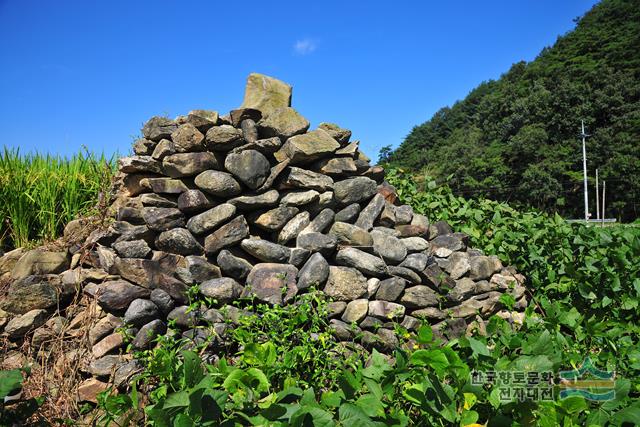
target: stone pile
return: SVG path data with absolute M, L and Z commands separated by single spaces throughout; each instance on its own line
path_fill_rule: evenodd
M 153 117 L 142 127 L 143 138 L 134 143 L 134 156 L 119 159 L 118 197 L 113 206 L 115 219 L 106 229 L 94 230 L 87 238 L 64 251 L 14 251 L 0 258 L 0 273 L 11 277 L 12 283 L 0 306 L 5 312 L 4 333 L 13 341 L 34 330 L 32 341 L 41 340 L 50 330 L 74 320 L 48 316 L 68 302 L 78 290 L 96 300 L 103 314 L 89 332 L 92 354 L 87 371 L 100 378 L 123 369 L 127 374 L 136 363 L 118 354 L 125 344 L 119 328 L 127 324 L 134 348 L 148 348 L 157 335 L 166 333 L 168 321 L 182 329 L 184 336 L 200 340 L 213 335 L 219 342 L 237 317 L 247 314 L 233 302 L 249 297 L 271 304 L 286 304 L 313 286 L 332 298 L 330 324 L 339 340 L 360 340 L 363 345 L 389 350 L 397 343 L 392 327 L 395 322 L 413 330 L 422 318 L 429 321 L 439 336 L 457 337 L 471 328 L 483 329 L 483 318 L 493 314 L 517 320 L 518 312 L 504 310 L 502 295 L 511 293 L 517 311 L 527 306 L 523 277 L 494 258 L 468 247 L 468 237 L 443 222 L 430 223 L 428 218 L 399 203 L 394 188 L 385 181 L 383 168 L 371 165 L 348 130 L 325 122 L 315 128 L 291 106 L 291 86 L 272 78 L 254 73 L 248 79 L 243 106 L 221 117 L 216 111 L 197 110 L 176 119 Z M 206 310 L 188 311 L 188 294 L 194 286 L 212 305 Z M 80 234 L 82 219 L 68 225 L 65 235 Z

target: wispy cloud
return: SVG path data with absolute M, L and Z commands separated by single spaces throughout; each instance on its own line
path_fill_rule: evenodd
M 298 55 L 306 55 L 310 54 L 315 51 L 317 47 L 317 43 L 313 40 L 308 38 L 304 38 L 306 39 L 297 40 L 293 46 L 294 52 Z

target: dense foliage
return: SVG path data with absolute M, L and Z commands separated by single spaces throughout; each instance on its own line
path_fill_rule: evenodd
M 85 212 L 96 204 L 99 193 L 109 188 L 114 165 L 112 160 L 90 154 L 79 153 L 70 158 L 63 158 L 56 156 L 35 154 L 21 155 L 18 150 L 5 149 L 0 155 L 0 249 L 8 249 L 27 245 L 44 240 L 51 240 L 59 237 L 65 225 L 79 214 Z
M 444 344 L 434 338 L 427 324 L 419 329 L 413 341 L 399 324 L 395 328 L 403 343 L 390 360 L 375 352 L 369 357 L 357 344 L 346 348 L 327 333 L 326 302 L 320 293 L 303 295 L 298 303 L 282 308 L 246 302 L 255 315 L 234 326 L 231 342 L 217 352 L 220 358 L 206 364 L 195 350 L 183 351 L 185 342 L 162 338 L 160 347 L 140 355 L 148 364 L 131 395 L 102 395 L 103 422 L 134 420 L 159 426 L 226 425 L 368 426 L 373 425 L 507 425 L 533 426 L 634 425 L 640 423 L 640 329 L 636 324 L 640 294 L 640 228 L 628 227 L 603 228 L 569 225 L 560 218 L 532 212 L 521 213 L 500 202 L 466 200 L 452 194 L 450 189 L 391 169 L 388 176 L 402 199 L 434 220 L 448 220 L 455 228 L 469 233 L 474 244 L 527 272 L 532 300 L 523 325 L 518 328 L 496 316 L 487 321 L 486 335 L 467 336 Z M 498 387 L 473 385 L 470 372 L 497 370 L 559 371 L 579 367 L 587 355 L 599 369 L 616 371 L 615 399 L 604 402 L 590 402 L 578 396 L 543 402 L 500 400 Z M 195 298 L 192 308 L 196 311 L 204 302 Z
M 584 119 L 589 135 L 587 146 L 591 212 L 595 218 L 595 168 L 599 169 L 600 178 L 607 181 L 607 214 L 628 221 L 640 215 L 640 80 L 640 0 L 603 0 L 581 18 L 573 31 L 559 38 L 552 47 L 544 49 L 534 61 L 516 63 L 500 79 L 482 83 L 463 100 L 440 110 L 428 121 L 414 128 L 394 153 L 388 147 L 381 153 L 382 160 L 417 170 L 423 169 L 440 180 L 453 173 L 450 184 L 456 194 L 501 200 L 578 218 L 582 217 L 582 156 L 579 136 L 580 120 Z

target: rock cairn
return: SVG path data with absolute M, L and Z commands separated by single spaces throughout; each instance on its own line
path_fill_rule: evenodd
M 64 251 L 16 250 L 0 258 L 0 274 L 11 277 L 12 283 L 0 306 L 4 313 L 4 334 L 14 341 L 30 332 L 35 345 L 52 330 L 80 321 L 50 314 L 64 307 L 78 290 L 98 302 L 101 319 L 89 330 L 90 354 L 88 372 L 100 378 L 115 372 L 122 380 L 136 365 L 118 354 L 125 342 L 118 328 L 128 324 L 134 348 L 147 349 L 157 335 L 166 333 L 168 321 L 181 328 L 185 337 L 204 340 L 210 334 L 223 341 L 229 321 L 247 313 L 231 303 L 249 297 L 271 304 L 286 304 L 313 286 L 332 299 L 330 324 L 339 340 L 350 341 L 357 335 L 362 344 L 388 350 L 397 344 L 392 325 L 398 322 L 411 331 L 426 318 L 441 337 L 459 336 L 471 328 L 483 328 L 483 318 L 493 314 L 517 320 L 520 313 L 504 310 L 502 294 L 511 294 L 517 311 L 527 306 L 523 277 L 497 259 L 468 247 L 468 237 L 443 222 L 430 223 L 428 218 L 399 203 L 394 188 L 384 181 L 384 168 L 372 166 L 347 129 L 325 122 L 315 128 L 291 106 L 291 87 L 283 82 L 257 73 L 248 78 L 243 106 L 221 117 L 216 111 L 195 110 L 174 120 L 155 116 L 142 127 L 143 138 L 134 143 L 134 156 L 119 159 L 118 196 L 113 206 L 115 219 L 107 228 L 93 231 L 87 238 Z M 194 286 L 214 304 L 205 311 L 188 311 L 187 292 Z M 68 224 L 66 236 L 80 233 L 82 219 Z M 101 388 L 92 382 L 86 388 Z

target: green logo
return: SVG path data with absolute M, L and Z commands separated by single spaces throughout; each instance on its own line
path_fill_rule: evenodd
M 615 397 L 615 372 L 603 371 L 596 368 L 588 356 L 578 370 L 559 371 L 560 383 L 560 398 L 572 396 L 581 396 L 588 400 L 599 401 L 613 400 Z

